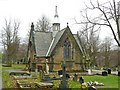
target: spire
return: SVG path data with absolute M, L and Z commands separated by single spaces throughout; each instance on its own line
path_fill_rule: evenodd
M 57 4 L 55 7 L 55 12 L 53 24 L 53 36 L 54 38 L 59 30 L 60 32 L 60 25 L 59 18 L 57 10 Z
M 59 23 L 59 17 L 57 9 L 57 4 L 55 7 L 55 12 L 54 19 L 54 23 Z
M 54 17 L 59 17 L 58 14 L 57 9 L 57 5 L 55 8 L 55 13 Z

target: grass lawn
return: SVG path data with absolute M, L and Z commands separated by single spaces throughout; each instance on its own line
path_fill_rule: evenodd
M 103 76 L 93 75 L 95 76 L 83 76 L 86 83 L 87 82 L 92 81 L 96 81 L 100 83 L 103 83 L 104 85 L 105 86 L 100 86 L 97 88 L 118 88 L 118 84 L 119 86 L 120 84 L 118 77 L 118 76 L 113 75 Z
M 15 69 L 24 69 L 25 67 L 25 65 L 12 65 L 12 67 L 2 67 L 2 80 L 3 88 L 13 88 L 12 85 L 12 79 L 9 75 L 9 72 L 6 70 Z
M 83 77 L 85 81 L 85 82 L 96 81 L 100 83 L 103 83 L 105 85 L 103 86 L 96 86 L 96 88 L 103 88 L 101 89 L 105 88 L 107 89 L 108 88 L 112 88 L 110 89 L 114 88 L 118 88 L 118 87 L 120 84 L 118 80 L 118 76 L 111 75 L 105 76 L 101 76 L 96 75 L 92 76 L 83 76 Z M 76 81 L 69 80 L 68 84 L 69 82 L 69 88 L 80 88 L 81 86 L 79 82 L 74 82 Z M 58 86 L 60 83 L 60 81 L 56 81 L 54 82 L 55 86 Z
M 118 81 L 118 76 L 113 75 L 103 76 L 93 75 L 95 76 L 83 76 L 85 82 L 93 81 L 97 81 L 97 82 L 105 84 L 103 85 L 105 86 L 100 86 L 96 88 L 118 88 L 118 85 L 120 85 L 120 81 L 119 83 L 120 78 Z M 12 67 L 2 67 L 2 73 L 3 87 L 6 88 L 13 88 L 12 85 L 13 81 L 11 77 L 9 76 L 9 72 L 5 71 L 11 69 L 24 69 L 25 67 L 25 65 L 12 65 Z M 81 86 L 79 82 L 71 81 L 73 80 L 68 80 L 69 88 L 80 88 Z M 53 82 L 55 86 L 56 87 L 58 88 L 60 83 L 60 80 L 56 80 Z

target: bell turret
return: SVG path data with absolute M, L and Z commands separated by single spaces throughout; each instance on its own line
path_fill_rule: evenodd
M 59 16 L 57 10 L 57 5 L 55 8 L 55 12 L 53 25 L 53 37 L 55 37 L 57 33 L 60 29 L 60 27 Z

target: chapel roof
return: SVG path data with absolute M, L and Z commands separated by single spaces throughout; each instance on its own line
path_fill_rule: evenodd
M 45 57 L 48 51 L 48 55 L 49 56 L 50 56 L 55 47 L 59 41 L 61 37 L 66 29 L 65 27 L 65 29 L 58 31 L 59 32 L 55 35 L 57 36 L 55 37 L 51 47 L 51 49 L 50 46 L 53 39 L 52 34 L 52 32 L 40 32 L 42 31 L 38 32 L 40 31 L 36 31 L 34 35 L 35 43 L 36 56 L 39 57 Z M 49 48 L 50 48 L 49 53 L 48 50 Z
M 45 32 L 37 32 L 39 31 L 35 32 L 34 36 L 35 42 L 34 41 L 35 44 L 36 56 L 40 57 L 44 57 L 45 56 L 50 44 L 52 40 L 52 33 L 48 32 L 47 33 Z
M 35 40 L 34 44 L 35 43 L 36 56 L 39 57 L 49 57 L 58 43 L 65 31 L 69 29 L 68 25 L 67 27 L 57 32 L 56 37 L 53 38 L 52 36 L 52 32 L 48 32 L 36 31 L 34 35 L 34 40 L 35 38 L 34 42 Z M 79 39 L 77 35 L 78 34 L 73 34 L 73 36 L 75 39 L 80 49 L 81 51 L 82 49 L 82 48 L 80 44 Z

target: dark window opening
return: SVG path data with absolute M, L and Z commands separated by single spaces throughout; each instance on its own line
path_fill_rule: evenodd
M 70 42 L 67 38 L 64 43 L 64 58 L 66 58 L 66 59 L 70 58 L 71 54 L 71 47 Z

